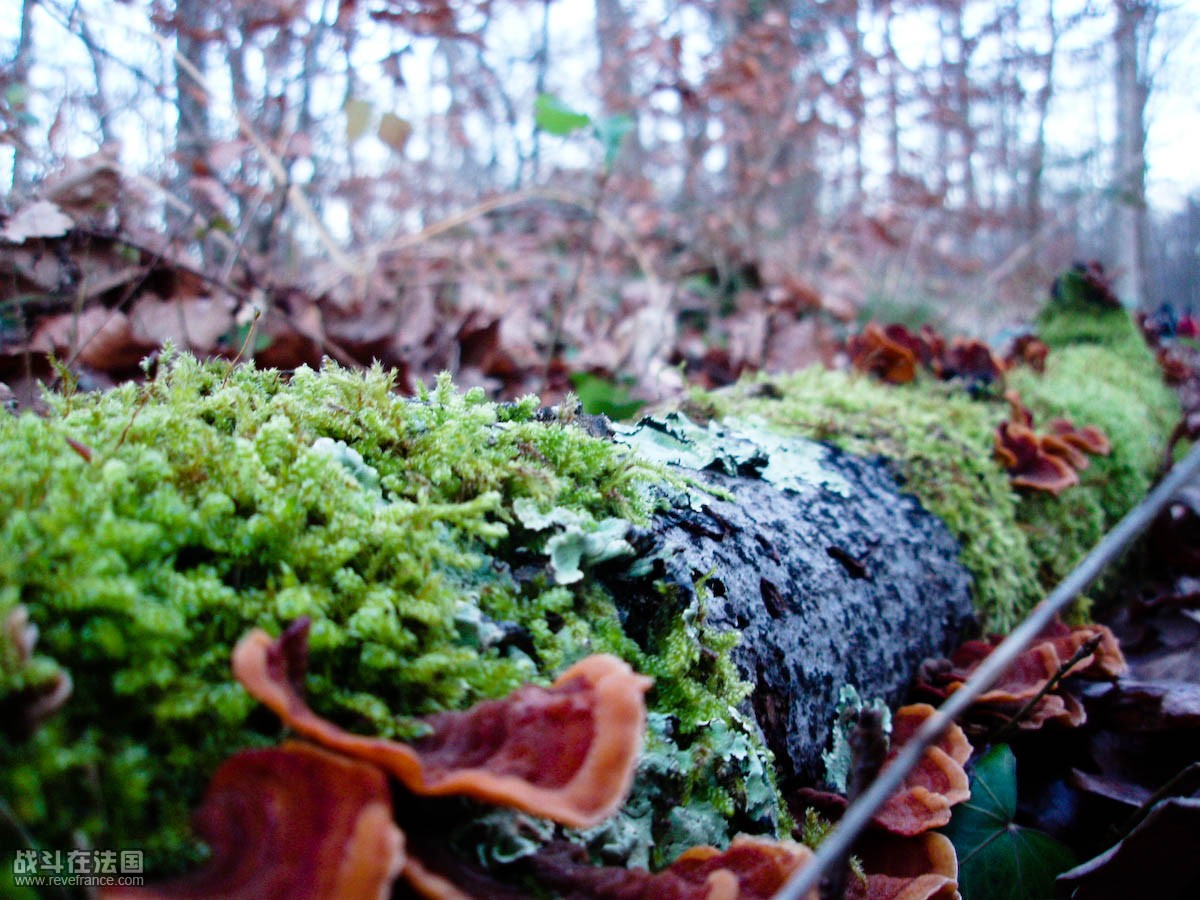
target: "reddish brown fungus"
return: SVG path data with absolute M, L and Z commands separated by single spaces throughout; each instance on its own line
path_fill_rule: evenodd
M 591 866 L 580 848 L 561 845 L 537 855 L 532 861 L 540 883 L 576 900 L 603 900 L 608 897 L 626 900 L 770 900 L 792 875 L 810 861 L 813 852 L 801 844 L 774 841 L 739 835 L 724 852 L 711 847 L 698 847 L 687 850 L 662 872 L 651 873 L 646 870 Z M 807 897 L 816 900 L 817 893 L 814 889 Z
M 1106 626 L 1095 624 L 1070 627 L 1055 621 L 1043 631 L 1037 640 L 1014 660 L 996 683 L 976 700 L 971 712 L 972 718 L 1008 719 L 1045 689 L 1047 684 L 1089 641 L 1096 640 L 1095 649 L 1075 662 L 1069 674 L 1095 679 L 1114 679 L 1126 671 L 1126 664 L 1115 637 Z M 919 689 L 943 699 L 964 684 L 1001 640 L 997 635 L 989 640 L 968 641 L 958 648 L 949 660 L 939 665 L 925 665 L 919 679 Z M 1075 727 L 1086 721 L 1085 710 L 1076 698 L 1059 687 L 1052 692 L 1044 694 L 1018 724 L 1024 729 L 1035 729 L 1050 721 Z
M 1016 338 L 1005 355 L 1004 363 L 1009 370 L 1020 364 L 1028 365 L 1039 374 L 1044 373 L 1046 362 L 1049 352 L 1049 347 L 1034 335 L 1026 333 Z
M 426 795 L 462 795 L 518 809 L 574 827 L 592 827 L 614 812 L 626 796 L 631 783 L 645 723 L 644 694 L 651 683 L 614 656 L 599 655 L 586 658 L 565 671 L 550 688 L 524 686 L 503 700 L 482 702 L 466 712 L 438 714 L 427 719 L 432 733 L 411 745 L 351 734 L 313 713 L 297 687 L 306 651 L 307 625 L 287 630 L 278 641 L 257 629 L 242 639 L 233 652 L 233 671 L 240 682 L 296 732 L 327 747 L 380 766 L 415 793 Z
M 1062 458 L 1046 451 L 1035 433 L 1024 425 L 1006 421 L 1000 423 L 995 433 L 995 451 L 997 458 L 1009 472 L 1013 486 L 1042 491 L 1057 495 L 1067 488 L 1078 483 L 1078 476 L 1075 470 Z
M 392 820 L 390 794 L 383 772 L 372 766 L 301 743 L 288 743 L 278 748 L 244 751 L 230 758 L 216 771 L 195 821 L 196 832 L 210 846 L 212 857 L 201 870 L 154 886 L 109 888 L 101 895 L 107 900 L 187 900 L 220 897 L 229 900 L 329 900 L 387 898 L 404 862 L 404 839 Z
M 973 383 L 991 384 L 1003 380 L 1004 369 L 985 342 L 975 339 L 955 338 L 943 354 L 942 361 L 942 377 L 948 379 L 957 377 Z
M 852 876 L 847 882 L 846 900 L 958 900 L 959 894 L 957 889 L 958 863 L 954 845 L 943 835 L 932 832 L 909 838 L 877 832 L 872 832 L 864 835 L 855 845 L 855 855 L 859 860 L 866 877 L 861 879 Z
M 1111 451 L 1111 444 L 1102 430 L 1095 426 L 1089 425 L 1080 429 L 1075 427 L 1067 418 L 1055 418 L 1049 423 L 1052 434 L 1082 451 L 1095 455 L 1108 455 Z
M 911 382 L 916 377 L 918 353 L 888 336 L 884 328 L 873 321 L 865 326 L 861 333 L 850 338 L 846 346 L 853 366 L 860 371 L 873 374 L 889 383 L 900 384 Z

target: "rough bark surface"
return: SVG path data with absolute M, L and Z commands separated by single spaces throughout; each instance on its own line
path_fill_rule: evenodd
M 957 560 L 958 545 L 942 523 L 901 489 L 883 461 L 860 459 L 821 444 L 797 440 L 794 444 L 819 464 L 818 477 L 806 482 L 792 477 L 784 488 L 761 477 L 771 469 L 766 454 L 729 466 L 718 459 L 703 471 L 687 470 L 688 474 L 734 495 L 732 500 L 681 501 L 656 519 L 652 531 L 660 546 L 658 578 L 674 586 L 685 609 L 698 605 L 707 625 L 741 632 L 733 657 L 742 674 L 755 688 L 751 701 L 757 721 L 780 766 L 785 783 L 794 777 L 808 784 L 822 779 L 821 753 L 828 745 L 841 686 L 853 685 L 864 699 L 882 697 L 892 706 L 901 701 L 922 659 L 951 650 L 972 619 L 970 576 Z M 627 607 L 629 629 L 636 633 L 638 617 L 648 619 L 663 602 L 661 593 L 623 588 L 615 593 Z

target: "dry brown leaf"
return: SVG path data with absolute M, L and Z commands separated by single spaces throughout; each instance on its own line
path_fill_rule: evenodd
M 95 305 L 78 314 L 68 313 L 49 316 L 39 324 L 30 342 L 29 349 L 58 355 L 102 371 L 113 371 L 132 368 L 155 346 L 138 340 L 134 335 L 128 318 L 122 312 Z
M 8 219 L 0 233 L 0 239 L 16 244 L 21 244 L 31 238 L 54 238 L 63 236 L 73 227 L 74 221 L 62 211 L 58 204 L 45 200 L 39 200 L 23 205 Z
M 229 332 L 233 325 L 233 302 L 230 298 L 182 297 L 165 301 L 153 294 L 147 293 L 135 302 L 128 313 L 134 336 L 139 340 L 159 345 L 170 339 L 179 347 L 189 349 L 201 354 L 212 352 L 222 336 Z

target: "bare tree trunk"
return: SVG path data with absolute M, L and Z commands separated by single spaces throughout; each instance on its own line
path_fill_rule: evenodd
M 21 86 L 28 89 L 30 67 L 32 62 L 33 40 L 33 30 L 32 11 L 36 0 L 23 0 L 21 8 L 20 23 L 20 34 L 10 70 L 11 74 L 11 84 Z M 14 153 L 13 162 L 12 188 L 13 194 L 22 194 L 29 190 L 33 181 L 33 160 L 23 133 L 24 129 L 19 118 L 12 124 Z
M 194 207 L 201 204 L 200 198 L 194 195 L 188 186 L 194 169 L 199 168 L 210 142 L 211 131 L 207 100 L 200 86 L 188 71 L 188 64 L 203 77 L 207 74 L 206 52 L 207 41 L 203 34 L 208 28 L 210 4 L 204 0 L 177 0 L 174 21 L 177 57 L 174 66 L 177 115 L 174 159 L 177 167 L 171 186 L 176 195 Z M 167 214 L 168 230 L 173 236 L 184 236 L 191 232 L 193 224 L 169 206 Z M 201 214 L 212 211 L 201 207 Z
M 898 198 L 898 186 L 903 176 L 903 167 L 900 136 L 900 118 L 899 120 L 901 62 L 895 48 L 893 36 L 894 7 L 888 3 L 885 10 L 884 37 L 885 43 L 883 55 L 886 60 L 887 84 L 887 129 L 889 172 L 889 184 L 893 200 Z
M 1025 197 L 1025 229 L 1028 236 L 1036 235 L 1042 224 L 1042 190 L 1046 150 L 1046 128 L 1053 91 L 1056 52 L 1059 32 L 1054 10 L 1054 0 L 1048 0 L 1045 20 L 1045 29 L 1050 41 L 1048 49 L 1040 57 L 1043 83 L 1036 95 L 1035 103 L 1037 123 L 1030 154 L 1029 171 Z
M 1145 251 L 1146 239 L 1145 164 L 1145 112 L 1149 91 L 1149 80 L 1145 49 L 1157 12 L 1157 6 L 1144 0 L 1121 0 L 1117 5 L 1117 24 L 1115 28 L 1117 123 L 1114 183 L 1117 199 L 1113 234 L 1118 290 L 1124 301 L 1136 309 L 1144 306 L 1146 295 Z
M 628 15 L 620 0 L 595 0 L 596 34 L 600 60 L 599 71 L 601 96 L 605 114 L 609 116 L 624 114 L 633 117 L 634 127 L 624 140 L 616 164 L 616 172 L 636 177 L 642 171 L 644 154 L 637 130 L 637 107 L 634 97 L 632 62 L 628 47 L 630 32 Z
M 96 86 L 93 102 L 101 138 L 102 145 L 109 146 L 115 141 L 111 126 L 112 110 L 104 86 L 105 58 L 94 38 L 86 15 L 80 15 L 78 21 L 80 36 L 89 54 Z

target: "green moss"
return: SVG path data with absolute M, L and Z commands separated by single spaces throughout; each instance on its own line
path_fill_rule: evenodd
M 905 386 L 886 385 L 865 375 L 813 369 L 782 377 L 759 376 L 723 391 L 695 393 L 690 401 L 700 412 L 721 418 L 759 416 L 776 428 L 832 443 L 860 455 L 877 454 L 894 460 L 906 489 L 943 520 L 961 544 L 960 559 L 974 577 L 975 599 L 984 629 L 1009 631 L 1079 560 L 1085 552 L 1146 493 L 1167 435 L 1180 414 L 1177 401 L 1161 380 L 1156 363 L 1125 311 L 1058 303 L 1044 313 L 1038 325 L 1052 349 L 1044 376 L 1022 367 L 1009 375 L 1009 386 L 1018 390 L 1042 428 L 1056 415 L 1102 428 L 1113 443 L 1112 456 L 1095 458 L 1077 486 L 1056 497 L 1015 493 L 993 455 L 994 426 L 1009 415 L 1007 405 L 992 397 L 971 398 L 960 386 L 924 378 Z
M 16 667 L 0 653 L 0 703 L 60 666 L 70 671 L 76 689 L 68 705 L 29 741 L 0 736 L 0 795 L 40 846 L 69 847 L 80 833 L 95 847 L 141 847 L 157 871 L 182 868 L 201 851 L 188 838 L 188 818 L 213 770 L 230 752 L 278 740 L 279 724 L 230 679 L 229 649 L 253 625 L 275 633 L 296 616 L 312 617 L 308 693 L 314 709 L 356 732 L 405 737 L 420 729 L 414 717 L 502 695 L 530 680 L 544 682 L 587 652 L 614 651 L 657 679 L 652 704 L 694 723 L 706 717 L 732 724 L 740 683 L 728 662 L 728 640 L 694 630 L 679 638 L 667 620 L 651 631 L 647 647 L 626 637 L 611 597 L 592 579 L 556 585 L 544 554 L 556 531 L 526 529 L 514 509 L 567 510 L 581 534 L 645 519 L 644 485 L 662 474 L 621 448 L 571 427 L 534 421 L 535 399 L 504 407 L 486 401 L 480 391 L 457 394 L 446 379 L 413 402 L 397 397 L 384 371 L 299 370 L 286 382 L 278 373 L 200 364 L 185 355 L 166 363 L 147 385 L 54 398 L 49 418 L 0 416 L 0 619 L 21 603 L 42 632 L 35 666 Z M 532 644 L 512 648 L 501 621 L 526 629 Z M 712 759 L 688 774 L 699 782 L 721 777 Z M 91 449 L 90 462 L 66 442 L 69 438 Z

